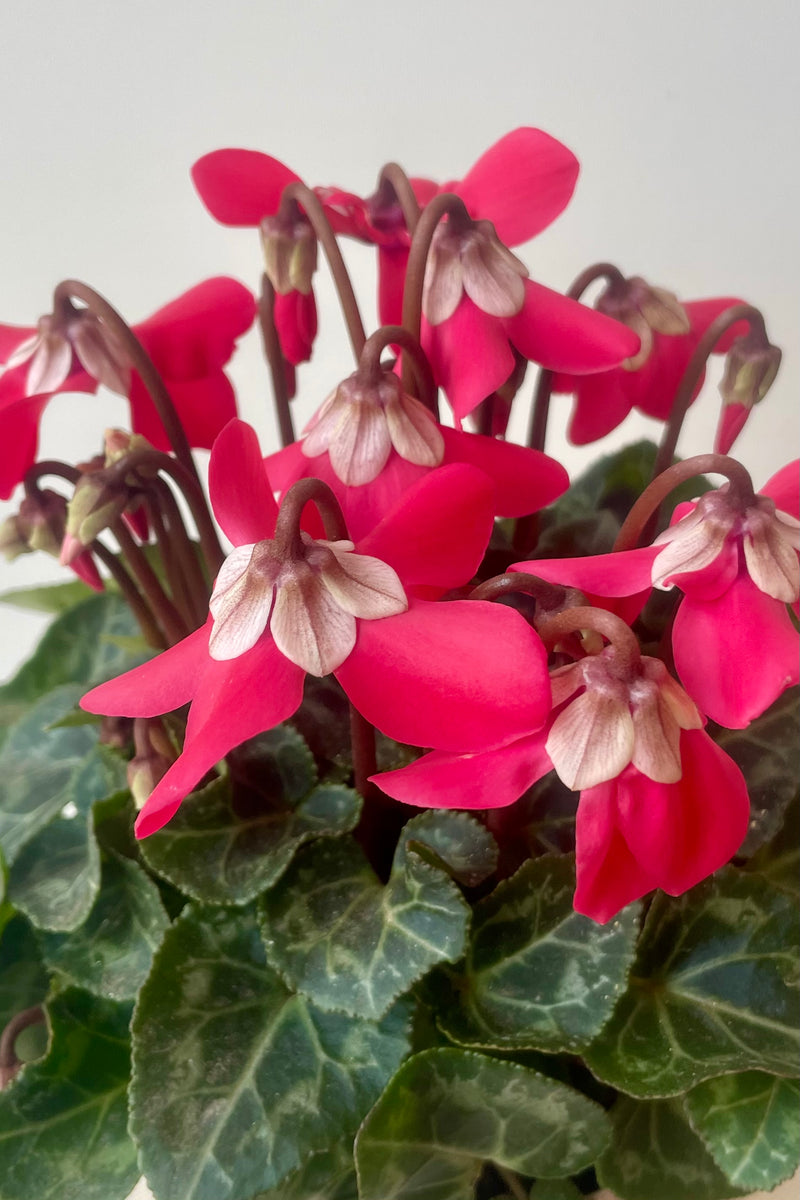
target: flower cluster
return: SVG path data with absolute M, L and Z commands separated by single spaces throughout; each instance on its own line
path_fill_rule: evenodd
M 56 289 L 54 310 L 33 328 L 1 327 L 2 490 L 25 480 L 28 496 L 5 540 L 12 552 L 35 546 L 37 518 L 66 562 L 83 569 L 110 560 L 97 536 L 111 528 L 131 563 L 112 569 L 141 591 L 136 611 L 160 655 L 89 692 L 81 703 L 88 712 L 148 721 L 191 704 L 174 760 L 162 755 L 136 824 L 141 838 L 163 827 L 184 800 L 236 747 L 298 713 L 307 677 L 333 676 L 360 722 L 423 756 L 388 773 L 354 754 L 354 773 L 367 803 L 379 792 L 410 805 L 487 811 L 510 805 L 551 770 L 578 796 L 576 908 L 601 922 L 655 887 L 678 895 L 732 858 L 748 830 L 748 794 L 741 772 L 705 730 L 707 719 L 733 730 L 747 725 L 798 679 L 795 609 L 799 590 L 797 465 L 787 467 L 757 495 L 742 467 L 719 454 L 656 473 L 610 554 L 542 559 L 530 520 L 569 486 L 564 467 L 543 452 L 542 400 L 551 392 L 575 395 L 571 434 L 577 443 L 603 436 L 634 406 L 666 423 L 666 450 L 700 385 L 709 353 L 735 352 L 728 383 L 717 448 L 727 450 L 778 366 L 759 314 L 738 298 L 689 301 L 604 264 L 585 273 L 565 296 L 535 282 L 513 249 L 540 232 L 566 207 L 577 180 L 578 164 L 569 149 L 539 130 L 521 127 L 500 140 L 457 182 L 441 186 L 388 165 L 366 199 L 337 187 L 308 187 L 285 165 L 257 151 L 219 149 L 196 162 L 192 180 L 210 212 L 224 224 L 258 227 L 264 251 L 264 291 L 258 303 L 233 279 L 208 280 L 132 329 L 92 290 L 69 282 Z M 102 386 L 129 396 L 134 439 L 116 440 L 117 452 L 62 474 L 78 486 L 65 512 L 39 489 L 35 460 L 37 420 L 52 393 Z M 355 370 L 335 387 L 297 441 L 288 404 L 296 386 L 295 368 L 311 356 L 317 320 L 313 288 L 319 242 L 332 266 L 356 359 Z M 225 365 L 258 309 L 287 445 L 263 459 L 254 430 L 238 421 Z M 366 338 L 336 234 L 376 246 L 382 328 Z M 541 367 L 532 446 L 516 446 L 498 436 L 530 361 Z M 175 559 L 184 531 L 163 471 L 187 491 L 214 582 L 209 598 L 200 568 Z M 653 537 L 652 516 L 675 485 L 702 470 L 727 474 L 729 482 L 674 512 L 671 525 Z M 679 601 L 656 651 L 642 654 L 636 625 L 653 589 L 670 589 Z M 211 446 L 210 493 L 215 518 L 234 549 L 222 555 L 187 448 Z M 167 591 L 140 553 L 152 533 L 167 556 Z M 593 308 L 579 302 L 584 289 L 601 277 L 607 283 Z M 439 389 L 450 403 L 449 419 L 439 417 Z

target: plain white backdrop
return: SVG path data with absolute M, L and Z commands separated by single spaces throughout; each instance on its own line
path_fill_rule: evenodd
M 798 166 L 792 147 L 799 94 L 795 58 L 800 15 L 789 1 L 696 0 L 664 6 L 625 0 L 564 0 L 557 6 L 530 0 L 409 1 L 397 6 L 303 0 L 141 0 L 125 8 L 94 0 L 75 5 L 6 0 L 2 12 L 6 58 L 0 75 L 2 188 L 0 192 L 0 321 L 30 325 L 49 308 L 52 285 L 65 276 L 90 282 L 134 322 L 209 274 L 231 274 L 255 288 L 261 268 L 256 233 L 217 226 L 196 198 L 187 173 L 195 157 L 223 145 L 262 149 L 289 163 L 308 183 L 335 184 L 368 194 L 382 162 L 394 158 L 415 174 L 457 179 L 498 136 L 520 124 L 538 125 L 570 145 L 583 164 L 574 200 L 559 221 L 521 252 L 534 278 L 563 290 L 586 264 L 603 257 L 689 298 L 734 293 L 761 307 L 785 356 L 780 378 L 749 424 L 737 450 L 759 483 L 797 452 Z M 55 397 L 43 422 L 40 455 L 80 460 L 96 452 L 104 427 L 125 422 L 125 402 L 106 397 Z M 305 419 L 352 364 L 324 268 L 320 273 L 321 334 L 312 364 L 301 370 L 299 416 Z M 255 423 L 268 450 L 277 444 L 257 335 L 251 335 L 233 365 L 243 414 Z M 29 651 L 43 627 L 39 616 L 3 607 L 0 679 Z M 695 406 L 678 450 L 697 453 L 709 447 L 719 408 L 714 388 Z M 32 556 L 0 568 L 3 588 L 61 576 L 56 561 Z M 597 454 L 596 446 L 569 451 L 564 440 L 569 401 L 557 401 L 548 448 L 576 470 Z M 349 251 L 368 319 L 372 320 L 372 256 L 357 245 Z M 603 445 L 612 448 L 658 429 L 635 415 Z
M 2 26 L 5 51 L 0 83 L 0 321 L 30 325 L 49 308 L 52 285 L 65 276 L 90 282 L 134 322 L 207 275 L 231 274 L 255 288 L 261 267 L 256 233 L 225 229 L 212 222 L 192 190 L 188 172 L 193 159 L 216 147 L 239 146 L 264 150 L 287 162 L 310 184 L 337 184 L 367 194 L 383 161 L 395 158 L 412 173 L 457 179 L 498 136 L 521 124 L 540 126 L 569 145 L 583 162 L 572 205 L 548 231 L 520 251 L 535 278 L 563 290 L 584 266 L 602 257 L 690 298 L 736 293 L 760 307 L 785 355 L 779 381 L 752 418 L 737 450 L 759 484 L 797 453 L 798 362 L 797 61 L 800 9 L 791 0 L 675 0 L 667 5 L 638 0 L 434 0 L 372 5 L 360 0 L 141 0 L 124 6 L 101 0 L 4 0 Z M 97 451 L 104 426 L 124 423 L 126 406 L 114 397 L 54 398 L 43 425 L 40 455 L 79 460 Z M 306 417 L 351 366 L 343 329 L 321 269 L 321 335 L 312 364 L 300 371 L 301 413 Z M 267 449 L 277 446 L 257 337 L 252 335 L 233 366 L 244 414 L 256 424 Z M 0 678 L 7 676 L 41 634 L 42 618 L 3 606 Z M 719 407 L 713 388 L 696 404 L 678 451 L 708 450 Z M 63 577 L 55 561 L 31 556 L 1 569 L 3 588 Z M 609 449 L 658 430 L 643 418 L 631 417 L 603 447 Z M 355 247 L 350 256 L 371 321 L 370 254 Z M 556 402 L 550 451 L 563 456 L 568 401 Z M 576 470 L 598 452 L 592 447 L 568 453 L 567 464 Z

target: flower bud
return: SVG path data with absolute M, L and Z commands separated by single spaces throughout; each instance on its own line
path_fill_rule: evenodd
M 67 507 L 66 528 L 60 555 L 62 564 L 67 565 L 90 544 L 105 529 L 121 515 L 128 502 L 127 489 L 108 484 L 101 472 L 83 474 L 77 483 L 74 494 Z
M 310 224 L 303 216 L 291 221 L 279 214 L 262 219 L 260 230 L 266 273 L 276 292 L 285 296 L 294 290 L 306 296 L 311 292 L 313 275 L 317 265 L 317 239 Z
M 719 388 L 723 403 L 715 440 L 714 452 L 728 454 L 745 423 L 753 406 L 763 400 L 777 376 L 782 356 L 781 350 L 767 341 L 761 330 L 755 330 L 735 340 L 727 355 L 724 372 Z
M 23 533 L 18 515 L 12 515 L 0 523 L 0 551 L 9 562 L 24 554 L 30 553 L 32 549 Z
M 176 760 L 177 756 L 160 718 L 136 718 L 134 722 L 134 741 L 136 753 L 127 766 L 127 779 L 137 810 L 141 809 L 157 785 Z

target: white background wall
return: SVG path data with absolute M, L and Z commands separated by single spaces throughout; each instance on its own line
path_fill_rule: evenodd
M 797 452 L 798 170 L 794 138 L 798 99 L 796 60 L 800 12 L 790 0 L 674 0 L 669 6 L 632 0 L 459 0 L 410 0 L 392 7 L 358 0 L 142 0 L 127 7 L 102 0 L 4 0 L 2 27 L 5 52 L 0 81 L 0 320 L 30 324 L 49 307 L 53 283 L 68 275 L 86 279 L 135 321 L 208 274 L 228 273 L 255 287 L 261 258 L 255 233 L 216 226 L 193 193 L 187 168 L 203 152 L 228 144 L 261 149 L 285 160 L 310 183 L 335 183 L 368 193 L 382 162 L 394 157 L 414 173 L 456 178 L 502 133 L 520 124 L 538 125 L 568 143 L 583 163 L 574 201 L 556 224 L 522 252 L 535 278 L 563 289 L 584 265 L 603 257 L 689 297 L 737 293 L 762 307 L 785 358 L 779 382 L 750 422 L 738 450 L 759 483 Z M 124 423 L 126 406 L 114 397 L 55 397 L 44 420 L 41 453 L 76 460 L 94 453 L 104 426 Z M 315 361 L 301 372 L 302 412 L 307 415 L 351 366 L 340 320 L 334 308 L 324 314 Z M 255 335 L 235 362 L 242 407 L 270 446 L 276 437 Z M 41 618 L 6 608 L 0 610 L 0 677 L 7 675 L 40 634 Z M 679 449 L 685 453 L 708 449 L 719 407 L 712 393 L 696 406 Z M 32 556 L 0 570 L 0 588 L 60 575 L 56 562 Z M 371 314 L 370 253 L 355 246 L 350 256 Z M 656 429 L 646 419 L 632 417 L 606 445 L 619 445 Z M 558 402 L 548 449 L 562 455 L 569 404 Z M 591 447 L 569 453 L 568 465 L 578 468 L 597 452 Z M 322 270 L 321 305 L 334 304 Z

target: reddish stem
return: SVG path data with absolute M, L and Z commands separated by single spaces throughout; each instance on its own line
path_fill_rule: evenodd
M 606 610 L 587 606 L 573 608 L 563 611 L 539 627 L 538 634 L 550 651 L 568 634 L 589 630 L 593 630 L 605 637 L 614 649 L 616 662 L 623 671 L 636 672 L 641 661 L 641 654 L 638 642 L 630 627 L 619 617 Z
M 265 272 L 262 277 L 258 311 L 265 356 L 269 367 L 273 390 L 273 395 L 282 447 L 292 444 L 296 439 L 286 378 L 285 362 L 274 319 L 275 289 Z

